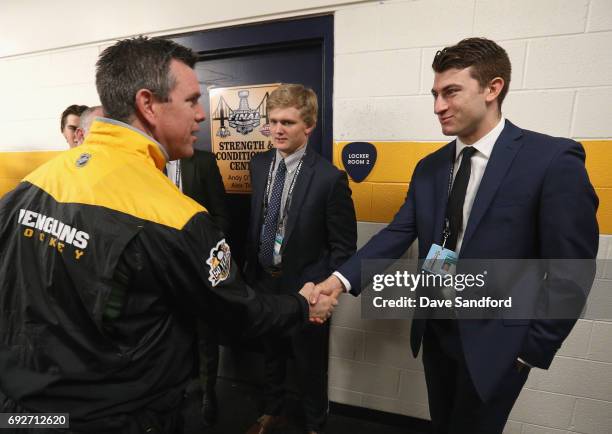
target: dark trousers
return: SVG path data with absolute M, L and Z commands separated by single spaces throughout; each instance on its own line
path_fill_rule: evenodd
M 428 392 L 430 413 L 435 434 L 493 434 L 502 433 L 510 412 L 529 374 L 529 369 L 525 368 L 520 371 L 514 364 L 507 370 L 497 391 L 489 401 L 483 402 L 476 391 L 466 366 L 457 323 L 452 320 L 428 320 L 423 341 L 423 361 Z
M 290 348 L 294 356 L 298 380 L 298 385 L 301 396 L 307 430 L 323 431 L 328 416 L 328 363 L 329 321 L 322 325 L 306 325 L 287 337 L 267 336 L 263 338 L 264 350 L 264 371 L 265 376 L 264 395 L 265 404 L 264 414 L 277 415 L 281 414 L 285 391 L 285 384 L 287 361 L 289 354 L 286 348 Z M 262 272 L 255 286 L 258 290 L 268 293 L 283 293 L 279 279 Z

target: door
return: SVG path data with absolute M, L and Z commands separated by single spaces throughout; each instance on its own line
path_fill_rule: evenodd
M 316 128 L 309 141 L 309 146 L 328 159 L 332 159 L 332 136 L 333 28 L 333 15 L 268 23 L 207 31 L 170 37 L 175 41 L 192 49 L 200 56 L 195 68 L 199 79 L 202 95 L 201 100 L 208 118 L 202 123 L 195 148 L 211 151 L 211 112 L 209 92 L 210 87 L 220 88 L 277 83 L 300 83 L 313 89 L 318 94 L 319 110 Z M 250 204 L 250 194 L 231 193 L 226 195 L 232 216 L 232 230 L 229 237 L 233 256 L 242 267 Z
M 211 118 L 217 108 L 210 106 L 209 87 L 221 88 L 279 83 L 300 83 L 311 88 L 317 93 L 319 106 L 317 125 L 309 141 L 309 146 L 331 161 L 332 154 L 332 136 L 333 36 L 333 15 L 221 29 L 171 37 L 175 41 L 194 50 L 200 56 L 195 68 L 199 79 L 202 95 L 201 101 L 206 111 L 207 119 L 202 125 L 195 148 L 211 151 Z M 250 194 L 240 193 L 229 193 L 227 198 L 232 216 L 232 227 L 229 239 L 233 257 L 242 265 L 250 207 Z M 236 355 L 224 350 L 220 365 L 220 375 L 258 382 L 257 373 L 261 373 L 261 359 L 244 354 Z M 246 347 L 257 348 L 259 344 L 255 343 Z

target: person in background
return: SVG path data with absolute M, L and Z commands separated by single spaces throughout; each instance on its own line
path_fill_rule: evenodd
M 76 145 L 78 146 L 82 144 L 90 129 L 92 123 L 95 118 L 104 116 L 102 106 L 92 106 L 83 111 L 80 116 L 79 125 L 75 132 L 75 137 Z
M 61 116 L 61 132 L 70 148 L 77 146 L 75 134 L 78 127 L 81 114 L 89 107 L 85 105 L 78 105 L 74 104 L 67 107 L 63 112 Z
M 253 156 L 250 166 L 252 184 L 251 209 L 247 242 L 246 279 L 262 293 L 293 294 L 307 281 L 319 282 L 352 255 L 356 249 L 357 233 L 355 212 L 346 173 L 337 169 L 308 145 L 308 140 L 316 126 L 318 107 L 317 97 L 314 91 L 299 84 L 282 84 L 270 94 L 267 103 L 273 149 Z M 328 412 L 328 358 L 329 324 L 322 327 L 307 327 L 296 332 L 286 339 L 272 336 L 264 339 L 265 375 L 264 391 L 265 403 L 264 413 L 249 430 L 248 434 L 265 434 L 281 428 L 286 421 L 281 416 L 284 399 L 284 385 L 288 355 L 285 349 L 289 343 L 295 357 L 307 433 L 321 433 L 324 429 Z

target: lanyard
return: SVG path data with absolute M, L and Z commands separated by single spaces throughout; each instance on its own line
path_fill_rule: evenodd
M 448 214 L 448 201 L 449 201 L 452 189 L 454 172 L 455 158 L 452 158 L 450 165 L 448 185 L 447 194 L 447 204 L 445 214 L 444 226 L 442 236 L 443 236 L 442 245 L 441 247 L 444 248 L 447 240 L 450 235 L 450 222 Z
M 181 167 L 180 160 L 177 160 L 175 166 L 175 184 L 178 188 L 182 190 L 181 187 Z
M 305 152 L 300 159 L 294 174 L 290 185 L 287 194 L 283 211 L 279 225 L 279 231 L 284 226 L 284 222 L 288 214 L 289 207 L 292 197 L 293 191 L 295 184 L 303 163 L 303 159 L 306 154 Z M 275 152 L 273 161 L 271 163 L 269 170 L 264 199 L 264 216 L 267 214 L 269 202 L 270 188 L 271 188 L 273 171 L 275 165 L 276 159 L 276 154 Z

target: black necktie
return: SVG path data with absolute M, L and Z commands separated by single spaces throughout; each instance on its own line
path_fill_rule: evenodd
M 286 168 L 284 159 L 281 159 L 277 169 L 264 221 L 264 225 L 261 235 L 259 257 L 260 262 L 263 267 L 267 268 L 273 265 L 273 254 L 275 238 L 278 226 L 278 220 L 280 212 L 282 194 L 285 182 Z
M 450 250 L 455 250 L 457 242 L 458 236 L 462 228 L 463 220 L 463 210 L 466 192 L 470 177 L 471 171 L 471 157 L 477 150 L 471 146 L 467 146 L 462 151 L 462 160 L 458 171 L 454 181 L 447 205 L 446 214 L 449 224 L 450 234 L 444 247 Z

